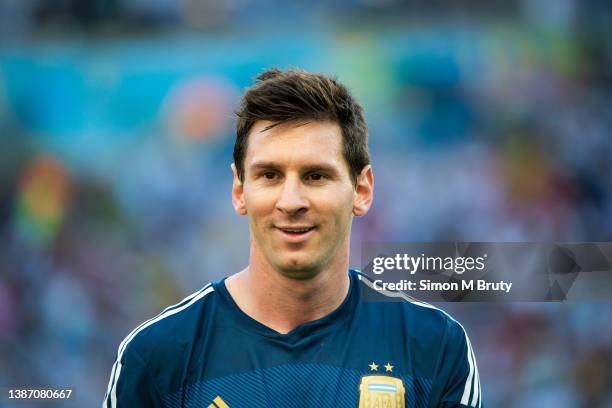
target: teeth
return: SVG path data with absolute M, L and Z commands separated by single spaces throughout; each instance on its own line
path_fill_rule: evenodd
M 284 231 L 296 233 L 301 233 L 306 232 L 310 230 L 310 228 L 307 228 L 303 229 L 284 229 Z

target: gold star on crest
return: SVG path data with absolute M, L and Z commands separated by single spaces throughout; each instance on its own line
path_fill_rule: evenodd
M 378 371 L 378 365 L 374 362 L 372 362 L 369 366 L 372 372 L 373 371 Z
M 392 371 L 394 367 L 394 366 L 389 363 L 388 363 L 384 366 L 386 370 L 386 372 L 392 372 Z

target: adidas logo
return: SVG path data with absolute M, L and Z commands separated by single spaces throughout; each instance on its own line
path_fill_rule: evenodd
M 230 408 L 220 396 L 216 396 L 213 401 L 207 408 Z

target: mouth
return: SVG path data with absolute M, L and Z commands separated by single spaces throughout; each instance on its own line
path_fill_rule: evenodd
M 281 227 L 277 226 L 276 229 L 281 232 L 284 236 L 288 238 L 292 241 L 298 241 L 303 239 L 307 237 L 309 234 L 317 228 L 313 226 L 302 226 L 292 227 L 286 226 Z

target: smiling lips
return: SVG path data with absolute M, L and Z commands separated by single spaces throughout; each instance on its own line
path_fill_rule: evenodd
M 316 229 L 314 226 L 276 226 L 275 228 L 279 230 L 283 235 L 293 241 L 300 240 L 306 238 L 309 233 Z

